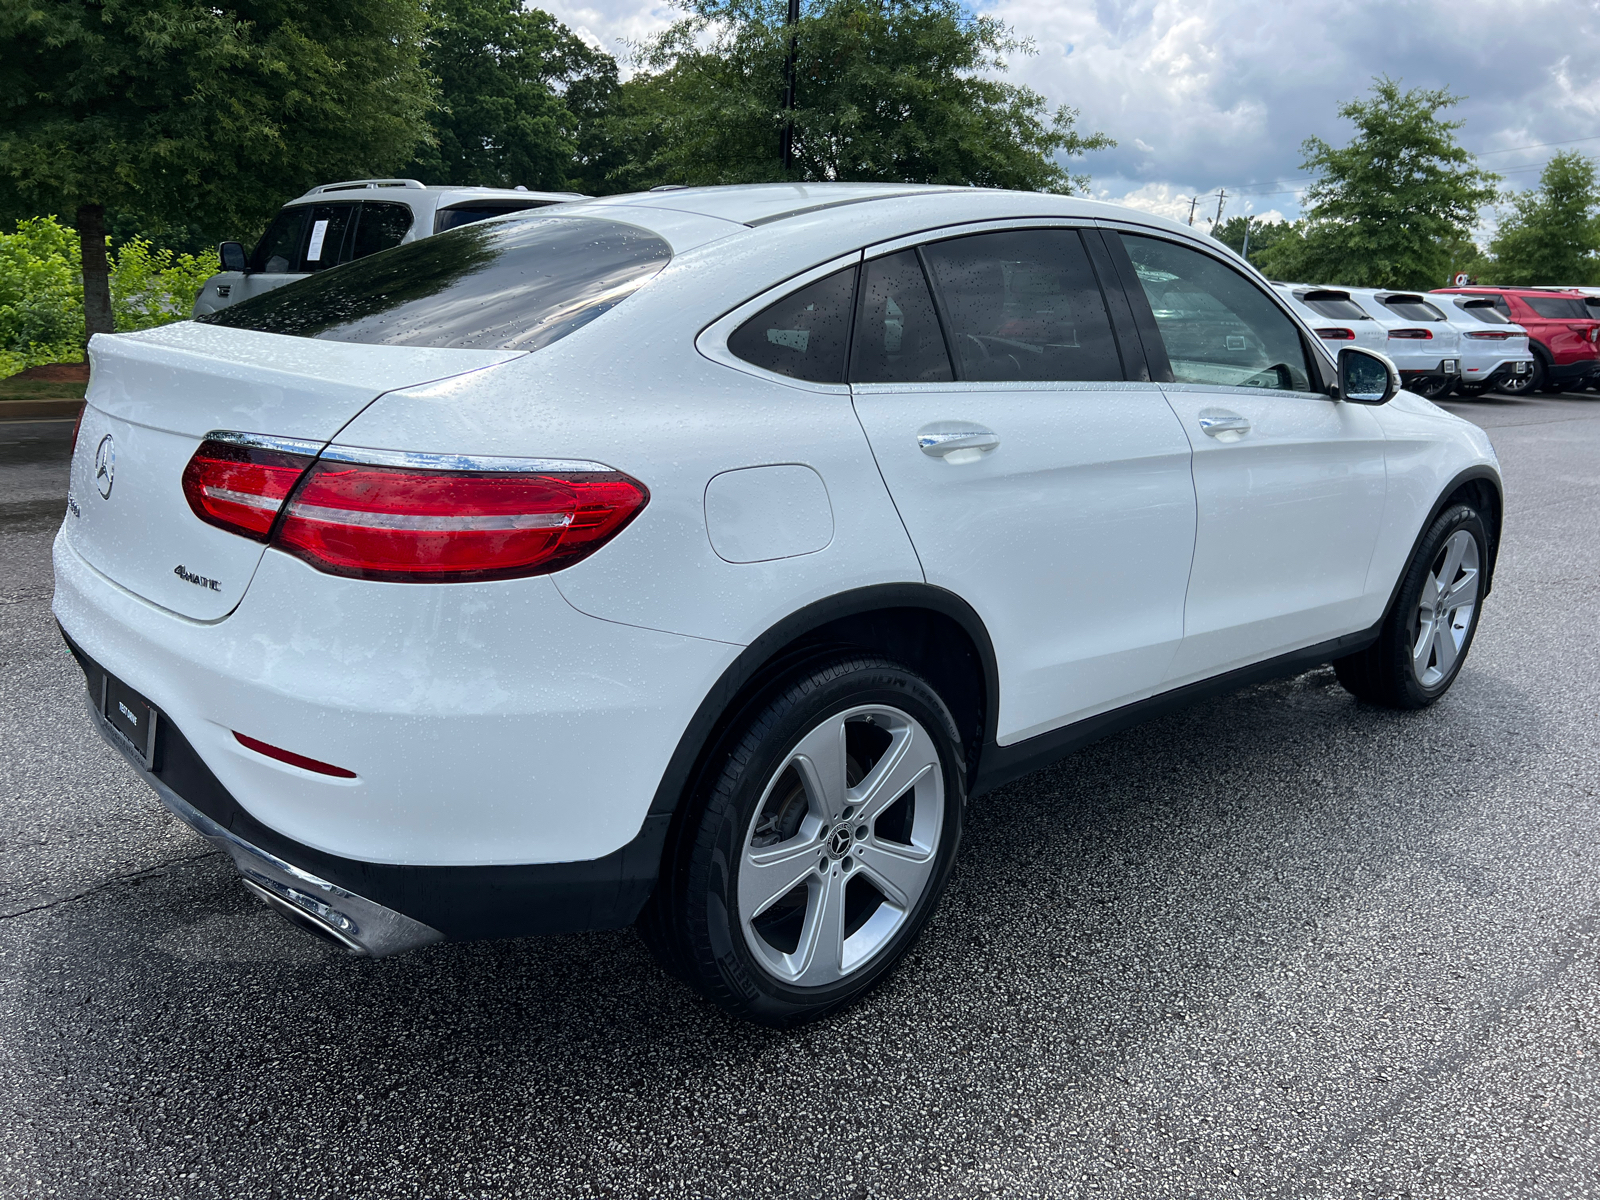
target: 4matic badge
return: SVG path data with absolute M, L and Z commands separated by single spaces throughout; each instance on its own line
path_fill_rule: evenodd
M 218 580 L 189 572 L 181 563 L 174 568 L 174 574 L 183 580 L 194 585 L 207 588 L 213 591 L 220 592 L 221 588 Z

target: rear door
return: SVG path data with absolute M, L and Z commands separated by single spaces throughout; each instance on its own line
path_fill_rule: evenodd
M 1360 627 L 1367 570 L 1381 524 L 1385 495 L 1384 438 L 1371 409 L 1335 401 L 1320 389 L 1320 374 L 1294 321 L 1263 289 L 1228 263 L 1195 247 L 1160 237 L 1122 232 L 1123 266 L 1135 277 L 1130 301 L 1150 305 L 1141 315 L 1169 361 L 1151 366 L 1172 378 L 1163 389 L 1193 448 L 1193 486 L 1199 510 L 1193 568 L 1188 584 L 1183 641 L 1166 678 L 1174 686 L 1353 632 Z
M 1155 383 L 1138 380 L 1142 357 L 1126 371 L 1090 248 L 1077 228 L 1010 229 L 870 250 L 862 269 L 850 375 L 856 410 L 930 583 L 959 594 L 977 610 L 992 638 L 1000 674 L 998 740 L 1004 745 L 1149 694 L 1160 684 L 1182 636 L 1183 598 L 1193 544 L 1195 507 L 1187 440 Z M 1115 288 L 1109 302 L 1126 304 Z

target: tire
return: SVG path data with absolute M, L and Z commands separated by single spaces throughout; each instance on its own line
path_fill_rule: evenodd
M 1526 395 L 1542 390 L 1547 382 L 1548 374 L 1543 356 L 1535 352 L 1529 373 L 1520 377 L 1512 376 L 1499 386 L 1501 393 L 1509 395 Z
M 1430 400 L 1440 399 L 1446 396 L 1451 389 L 1453 380 L 1448 376 L 1427 376 L 1418 380 L 1416 384 L 1411 390 L 1416 394 Z
M 1485 383 L 1467 383 L 1458 381 L 1455 385 L 1454 391 L 1463 397 L 1474 398 L 1484 395 L 1489 389 L 1489 385 Z
M 1383 623 L 1377 642 L 1367 649 L 1333 662 L 1340 683 L 1359 699 L 1385 707 L 1412 711 L 1433 704 L 1448 691 L 1466 661 L 1481 613 L 1483 579 L 1489 561 L 1487 527 L 1481 515 L 1468 504 L 1454 504 L 1438 516 L 1423 537 L 1405 573 L 1393 607 Z M 1441 578 L 1445 580 L 1445 605 L 1438 604 Z
M 697 794 L 688 795 L 678 834 L 669 845 L 657 888 L 639 922 L 640 933 L 665 968 L 733 1015 L 781 1028 L 821 1018 L 859 999 L 893 970 L 938 905 L 960 843 L 966 799 L 964 756 L 956 724 L 938 693 L 912 670 L 876 656 L 846 654 L 795 668 L 756 699 L 721 741 Z

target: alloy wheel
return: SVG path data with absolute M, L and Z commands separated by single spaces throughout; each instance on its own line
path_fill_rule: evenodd
M 1411 664 L 1418 682 L 1425 688 L 1433 688 L 1448 680 L 1456 664 L 1470 629 L 1479 596 L 1480 580 L 1480 560 L 1477 540 L 1466 529 L 1458 529 L 1445 541 L 1423 581 L 1412 629 Z
M 851 708 L 818 724 L 801 738 L 770 778 L 744 837 L 735 885 L 740 921 L 748 949 L 775 978 L 797 987 L 825 987 L 862 968 L 885 950 L 916 907 L 934 875 L 944 815 L 944 774 L 936 742 L 916 719 L 894 707 L 875 705 Z

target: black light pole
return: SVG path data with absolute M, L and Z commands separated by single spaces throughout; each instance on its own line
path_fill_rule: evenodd
M 784 108 L 788 115 L 784 123 L 781 144 L 783 169 L 786 176 L 791 172 L 793 158 L 793 141 L 794 129 L 793 114 L 796 104 L 796 85 L 795 81 L 796 59 L 796 34 L 793 29 L 798 23 L 800 11 L 800 0 L 788 0 L 787 25 L 791 31 L 785 72 L 786 86 Z

